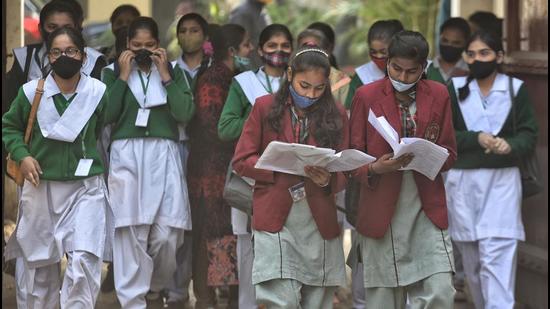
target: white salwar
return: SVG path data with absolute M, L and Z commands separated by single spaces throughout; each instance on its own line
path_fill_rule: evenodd
M 447 174 L 445 182 L 449 215 L 449 227 L 450 235 L 456 243 L 463 256 L 465 273 L 476 308 L 513 308 L 517 247 L 517 242 L 525 240 L 525 235 L 521 217 L 521 183 L 519 169 L 515 167 L 489 169 L 485 168 L 467 170 L 463 169 L 451 169 Z M 483 97 L 475 79 L 469 84 L 470 95 L 459 104 L 468 131 L 480 131 L 495 135 L 499 133 L 511 110 L 508 75 L 497 74 L 492 88 L 487 97 Z M 465 84 L 466 77 L 452 78 L 456 91 Z M 513 79 L 513 86 L 516 95 L 522 83 L 519 79 Z
M 176 269 L 176 250 L 183 242 L 184 230 L 191 230 L 191 220 L 186 182 L 183 176 L 182 165 L 177 142 L 160 138 L 134 138 L 114 141 L 111 146 L 109 180 L 108 182 L 115 219 L 115 241 L 113 246 L 115 287 L 122 308 L 146 308 L 145 296 L 149 290 L 159 292 L 168 286 Z
M 107 197 L 107 190 L 102 176 L 94 176 L 82 180 L 68 181 L 52 181 L 44 180 L 36 187 L 26 181 L 22 189 L 16 230 L 8 242 L 5 253 L 7 259 L 18 258 L 16 277 L 18 288 L 18 308 L 57 308 L 61 299 L 61 308 L 94 308 L 99 290 L 103 258 L 110 258 L 112 227 L 109 222 L 112 216 Z M 62 287 L 60 277 L 60 260 L 66 253 L 68 260 Z M 61 296 L 58 294 L 61 287 Z

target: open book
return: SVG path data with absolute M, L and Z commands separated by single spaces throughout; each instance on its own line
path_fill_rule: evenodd
M 257 162 L 254 168 L 269 170 L 291 174 L 305 176 L 304 166 L 319 166 L 324 167 L 331 172 L 337 172 L 353 170 L 371 162 L 375 161 L 375 158 L 357 150 L 351 149 L 343 150 L 342 152 L 336 153 L 333 149 L 323 148 L 301 144 L 272 141 L 267 147 Z
M 449 155 L 447 149 L 424 139 L 418 138 L 402 138 L 399 142 L 399 137 L 397 133 L 384 116 L 376 117 L 372 110 L 369 111 L 368 121 L 389 144 L 393 150 L 395 159 L 407 153 L 415 154 L 413 160 L 405 167 L 400 170 L 414 170 L 424 175 L 430 179 L 434 180 Z

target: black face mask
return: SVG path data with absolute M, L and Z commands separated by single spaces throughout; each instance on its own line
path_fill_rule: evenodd
M 454 47 L 454 46 L 440 44 L 439 47 L 440 55 L 444 61 L 451 63 L 454 63 L 458 61 L 461 57 L 463 50 L 463 48 Z
M 141 50 L 134 51 L 135 57 L 134 59 L 138 65 L 149 66 L 152 64 L 152 60 L 150 56 L 153 54 L 152 52 L 146 49 L 139 49 Z
M 63 55 L 61 55 L 55 62 L 51 63 L 52 69 L 56 75 L 64 79 L 68 79 L 72 77 L 79 72 L 82 66 L 83 60 L 79 60 Z
M 469 66 L 470 73 L 474 78 L 478 79 L 482 79 L 487 77 L 493 73 L 497 68 L 497 64 L 498 66 L 496 59 L 492 61 L 490 61 L 484 62 L 475 60 L 474 62 L 475 63 L 467 65 Z

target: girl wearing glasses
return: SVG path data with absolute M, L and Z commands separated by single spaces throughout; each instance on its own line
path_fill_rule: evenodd
M 110 220 L 112 216 L 107 201 L 107 191 L 103 177 L 104 167 L 96 146 L 96 140 L 104 118 L 107 102 L 105 84 L 82 73 L 82 64 L 86 60 L 85 45 L 81 34 L 73 28 L 63 27 L 51 32 L 46 43 L 48 58 L 53 70 L 46 78 L 29 145 L 25 144 L 23 138 L 31 107 L 39 80 L 33 80 L 23 85 L 8 111 L 2 119 L 4 144 L 14 160 L 18 162 L 25 179 L 20 202 L 17 228 L 6 246 L 6 258 L 18 257 L 18 269 L 23 269 L 24 278 L 18 281 L 18 307 L 41 308 L 73 308 L 78 307 L 93 308 L 99 291 L 103 259 L 110 256 Z M 67 255 L 67 266 L 62 283 L 59 279 L 61 257 Z

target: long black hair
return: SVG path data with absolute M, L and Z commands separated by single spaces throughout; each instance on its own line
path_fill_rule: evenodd
M 48 36 L 48 40 L 46 42 L 46 47 L 48 52 L 50 51 L 54 40 L 57 36 L 62 35 L 68 35 L 72 42 L 79 50 L 82 55 L 84 55 L 86 46 L 85 41 L 81 32 L 74 28 L 67 26 L 63 26 L 55 30 Z
M 297 38 L 298 43 L 305 38 L 313 38 L 317 40 L 319 42 L 318 47 L 324 50 L 328 53 L 329 52 L 330 44 L 329 40 L 326 37 L 321 31 L 314 29 L 307 29 L 299 33 L 299 34 Z M 299 46 L 297 47 L 301 47 L 303 46 Z
M 196 22 L 200 27 L 202 32 L 205 39 L 209 38 L 209 31 L 210 33 L 209 25 L 205 18 L 201 15 L 197 13 L 189 13 L 182 16 L 177 23 L 176 32 L 179 33 L 181 25 L 186 21 L 191 20 Z M 202 75 L 206 70 L 211 62 L 211 58 L 203 52 L 203 56 L 199 68 L 197 75 L 198 76 Z M 184 55 L 182 52 L 182 58 Z
M 179 19 L 179 20 L 177 24 L 176 31 L 177 32 L 179 33 L 180 26 L 186 21 L 188 20 L 192 20 L 196 22 L 198 24 L 202 31 L 204 36 L 207 37 L 208 35 L 208 23 L 204 18 L 204 17 L 197 13 L 189 13 L 184 15 Z
M 47 31 L 45 30 L 46 20 L 52 15 L 58 13 L 64 13 L 68 15 L 72 20 L 75 27 L 78 27 L 78 20 L 79 16 L 68 3 L 62 1 L 56 0 L 58 1 L 53 1 L 49 2 L 44 6 L 40 12 L 39 18 L 40 28 L 39 30 L 44 41 L 47 41 L 48 35 Z
M 222 61 L 228 58 L 231 47 L 236 51 L 238 51 L 240 45 L 244 39 L 246 32 L 245 28 L 239 25 L 235 24 L 225 24 L 221 26 L 216 26 L 210 27 L 209 32 L 209 36 L 214 52 L 213 57 L 214 61 Z
M 502 41 L 498 35 L 492 31 L 483 30 L 479 30 L 474 33 L 468 40 L 466 46 L 466 50 L 473 41 L 479 40 L 484 43 L 492 50 L 498 55 L 499 52 L 505 53 L 504 52 Z M 460 101 L 464 100 L 468 97 L 470 93 L 469 84 L 474 78 L 472 74 L 470 73 L 467 78 L 466 83 L 464 86 L 458 89 L 458 97 Z M 501 71 L 501 66 L 497 66 L 497 71 Z
M 329 24 L 322 22 L 314 22 L 307 27 L 307 29 L 312 29 L 317 30 L 323 33 L 325 37 L 329 42 L 329 43 L 333 49 L 334 48 L 336 44 L 336 37 L 335 33 L 333 29 Z M 333 67 L 338 69 L 338 65 L 335 56 L 331 53 L 330 52 L 329 59 L 332 67 Z
M 369 45 L 375 40 L 378 40 L 389 44 L 393 36 L 397 33 L 404 30 L 402 23 L 399 20 L 393 19 L 389 20 L 380 20 L 371 25 L 368 32 L 367 37 L 367 41 Z
M 144 29 L 149 31 L 152 37 L 159 43 L 159 32 L 157 24 L 153 18 L 144 16 L 140 16 L 133 20 L 129 26 L 128 31 L 128 39 L 130 40 L 136 36 L 138 30 Z
M 312 107 L 305 112 L 309 118 L 311 125 L 308 129 L 320 147 L 328 147 L 333 148 L 337 147 L 340 143 L 343 125 L 340 113 L 331 92 L 329 78 L 331 65 L 326 53 L 318 49 L 307 47 L 297 49 L 292 58 L 289 65 L 292 71 L 292 76 L 296 76 L 296 74 L 308 71 L 322 69 L 327 80 L 327 85 L 323 93 Z M 273 104 L 270 112 L 267 118 L 267 122 L 274 131 L 281 132 L 281 121 L 290 98 L 290 89 L 291 81 L 285 78 L 275 95 Z
M 259 38 L 258 45 L 258 49 L 262 49 L 263 45 L 271 38 L 276 35 L 283 34 L 290 43 L 292 48 L 293 38 L 293 37 L 290 31 L 285 25 L 279 24 L 272 24 L 267 26 L 261 31 Z

